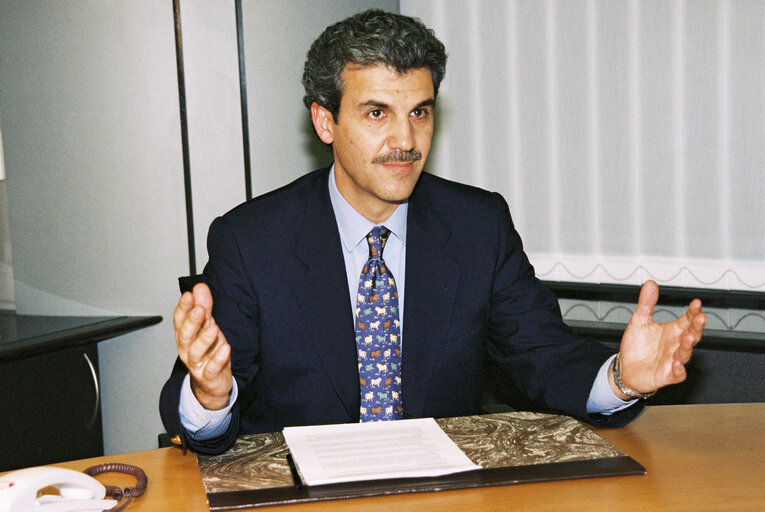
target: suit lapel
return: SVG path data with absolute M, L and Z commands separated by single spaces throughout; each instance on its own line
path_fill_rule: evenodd
M 459 267 L 447 253 L 447 245 L 450 241 L 451 233 L 443 218 L 438 214 L 423 182 L 428 177 L 423 175 L 410 201 L 407 224 L 406 272 L 402 366 L 402 397 L 406 416 L 420 417 L 424 409 L 429 384 L 439 359 L 439 354 L 448 334 L 459 278 Z
M 321 362 L 340 399 L 348 411 L 351 420 L 358 418 L 360 401 L 357 368 L 357 357 L 354 339 L 353 320 L 351 312 L 344 261 L 336 222 L 327 190 L 327 173 L 321 173 L 314 187 L 308 189 L 305 207 L 305 214 L 297 249 L 297 256 L 306 266 L 305 273 L 296 286 L 295 295 L 300 306 Z

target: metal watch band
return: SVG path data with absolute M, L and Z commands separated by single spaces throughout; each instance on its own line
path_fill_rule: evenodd
M 621 355 L 617 353 L 612 369 L 614 381 L 618 389 L 623 393 L 633 399 L 646 399 L 651 397 L 657 392 L 642 393 L 632 390 L 624 384 L 621 378 L 619 355 Z

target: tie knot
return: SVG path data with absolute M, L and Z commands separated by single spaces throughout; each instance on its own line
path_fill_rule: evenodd
M 369 246 L 369 259 L 381 259 L 383 250 L 389 236 L 390 232 L 385 226 L 375 226 L 368 234 L 366 238 Z

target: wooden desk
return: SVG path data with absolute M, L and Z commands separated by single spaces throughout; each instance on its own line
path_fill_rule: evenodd
M 682 405 L 650 407 L 628 427 L 595 431 L 646 467 L 647 475 L 575 480 L 346 500 L 270 508 L 287 512 L 306 510 L 317 511 L 357 510 L 436 511 L 455 510 L 464 511 L 523 510 L 654 511 L 681 510 L 704 511 L 735 510 L 765 510 L 765 403 L 749 404 Z M 150 479 L 146 494 L 134 502 L 125 512 L 172 510 L 191 512 L 207 510 L 202 483 L 193 453 L 183 456 L 179 449 L 169 448 L 70 462 L 58 465 L 78 470 L 102 462 L 123 462 L 142 466 Z M 131 477 L 103 475 L 98 478 L 105 482 L 132 485 Z

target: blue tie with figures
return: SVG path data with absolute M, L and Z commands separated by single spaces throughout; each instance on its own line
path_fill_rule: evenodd
M 361 395 L 360 418 L 361 422 L 401 419 L 403 411 L 401 397 L 401 346 L 398 301 L 395 280 L 382 259 L 382 253 L 390 232 L 385 226 L 375 226 L 367 236 L 369 247 L 369 259 L 362 270 L 359 283 L 356 312 L 356 341 L 358 356 Z

